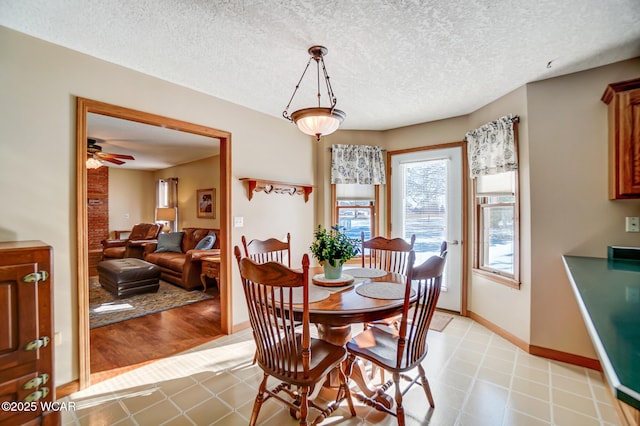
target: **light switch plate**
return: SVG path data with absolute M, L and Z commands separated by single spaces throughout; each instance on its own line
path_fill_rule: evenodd
M 628 232 L 640 232 L 640 218 L 638 217 L 626 217 L 625 220 L 625 231 Z
M 234 227 L 237 228 L 243 227 L 243 216 L 235 216 L 234 219 Z

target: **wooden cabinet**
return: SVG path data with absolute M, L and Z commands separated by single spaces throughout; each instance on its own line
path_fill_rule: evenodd
M 640 78 L 609 84 L 602 97 L 602 101 L 608 105 L 609 160 L 609 199 L 616 199 L 640 198 Z
M 55 399 L 55 391 L 53 378 L 53 308 L 51 259 L 52 255 L 51 247 L 39 241 L 26 241 L 22 242 L 0 242 L 0 400 L 3 404 L 0 413 L 0 426 L 29 424 L 34 425 L 42 424 L 49 425 L 59 424 L 58 412 L 43 410 L 43 406 L 50 405 Z

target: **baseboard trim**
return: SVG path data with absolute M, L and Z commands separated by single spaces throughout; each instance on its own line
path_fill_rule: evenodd
M 79 380 L 75 380 L 69 383 L 56 387 L 56 398 L 57 400 L 65 397 L 71 394 L 80 390 Z
M 243 330 L 251 327 L 250 321 L 246 321 L 238 324 L 234 324 L 232 327 L 232 334 Z
M 485 318 L 471 311 L 468 311 L 469 317 L 498 335 L 504 338 L 529 354 L 567 363 L 574 365 L 591 369 L 602 372 L 602 368 L 599 360 L 552 349 L 529 344 L 506 330 L 489 321 Z

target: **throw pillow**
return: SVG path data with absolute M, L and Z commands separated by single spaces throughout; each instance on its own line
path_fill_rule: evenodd
M 184 232 L 174 232 L 170 233 L 164 233 L 159 235 L 158 238 L 157 248 L 156 248 L 155 252 L 176 252 L 181 253 L 182 251 L 181 246 Z
M 216 240 L 216 236 L 215 233 L 213 233 L 208 235 L 198 242 L 196 246 L 195 247 L 196 250 L 207 250 L 212 249 L 214 245 Z

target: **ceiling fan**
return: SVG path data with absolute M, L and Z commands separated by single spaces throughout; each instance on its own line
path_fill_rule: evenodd
M 103 152 L 101 146 L 96 144 L 101 140 L 93 138 L 88 138 L 87 141 L 88 142 L 87 149 L 90 158 L 92 158 L 98 161 L 107 161 L 117 165 L 125 164 L 124 160 L 135 160 L 134 156 L 123 154 L 118 154 Z

